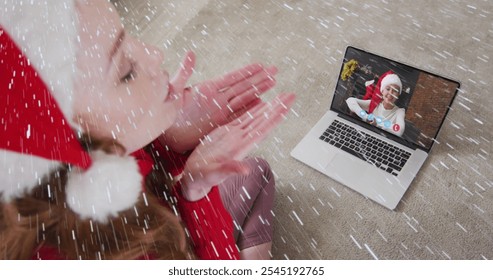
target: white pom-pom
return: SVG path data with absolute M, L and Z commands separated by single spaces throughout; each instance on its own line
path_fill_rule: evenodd
M 369 80 L 371 81 L 366 81 L 365 83 L 365 87 L 369 87 L 368 86 L 373 84 L 374 82 L 374 80 Z
M 117 216 L 118 212 L 128 209 L 135 205 L 142 190 L 143 181 L 136 161 L 131 157 L 123 157 L 111 154 L 106 154 L 101 151 L 96 151 L 91 153 L 91 157 L 93 161 L 91 167 L 87 170 L 74 169 L 69 175 L 66 189 L 68 206 L 83 219 L 91 219 L 103 223 L 107 222 L 108 218 Z

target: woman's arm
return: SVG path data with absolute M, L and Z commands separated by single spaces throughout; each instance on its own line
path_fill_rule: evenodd
M 241 259 L 238 251 L 234 237 L 234 225 L 231 216 L 224 206 L 222 202 L 218 188 L 214 187 L 201 199 L 192 202 L 183 197 L 181 184 L 179 181 L 174 189 L 174 194 L 177 199 L 177 208 L 190 236 L 195 253 L 199 259 L 208 260 L 230 260 Z
M 358 115 L 363 121 L 367 121 L 368 112 L 371 101 L 372 100 L 362 100 L 352 97 L 351 97 L 346 100 L 349 109 L 354 113 Z
M 196 201 L 190 201 L 183 197 L 182 192 L 182 180 L 179 180 L 171 190 L 171 195 L 176 198 L 174 211 L 180 215 L 188 234 L 196 256 L 200 259 L 208 260 L 231 259 L 239 259 L 240 257 L 233 235 L 233 222 L 229 213 L 224 207 L 218 191 L 216 187 L 212 187 L 202 198 Z M 172 150 L 168 147 L 163 145 L 156 139 L 151 145 L 152 155 L 142 154 L 134 154 L 138 158 L 153 162 L 152 156 L 157 164 L 174 178 L 178 178 L 182 172 L 189 155 L 177 153 Z

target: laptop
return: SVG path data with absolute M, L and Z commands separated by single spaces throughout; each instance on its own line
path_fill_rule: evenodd
M 460 82 L 354 47 L 348 46 L 345 52 L 330 109 L 316 124 L 291 152 L 292 157 L 328 176 L 366 197 L 391 210 L 395 209 L 428 156 L 447 115 L 450 107 L 460 87 Z

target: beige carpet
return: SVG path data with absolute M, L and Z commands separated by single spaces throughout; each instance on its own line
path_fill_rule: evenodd
M 297 92 L 298 99 L 288 119 L 254 154 L 264 156 L 270 163 L 276 175 L 278 192 L 275 202 L 275 231 L 272 255 L 276 259 L 493 259 L 493 136 L 493 96 L 490 91 L 493 86 L 493 4 L 489 1 L 476 0 L 468 1 L 386 1 L 378 0 L 356 1 L 317 1 L 217 0 L 134 1 L 119 1 L 118 8 L 129 31 L 147 42 L 155 44 L 164 50 L 166 55 L 165 67 L 172 72 L 176 69 L 185 50 L 195 50 L 198 58 L 194 81 L 210 78 L 251 62 L 262 62 L 279 66 L 278 86 L 265 97 L 269 100 L 277 92 Z M 460 80 L 463 87 L 455 101 L 430 156 L 395 211 L 388 210 L 302 164 L 289 156 L 292 149 L 329 107 L 343 54 L 347 45 L 353 45 L 388 57 Z

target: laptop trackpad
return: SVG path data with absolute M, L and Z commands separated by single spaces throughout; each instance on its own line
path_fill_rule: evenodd
M 337 153 L 330 161 L 326 167 L 326 169 L 338 179 L 348 183 L 355 183 L 366 177 L 362 175 L 364 175 L 367 171 L 369 166 L 364 162 L 360 159 L 351 155 L 344 153 Z

